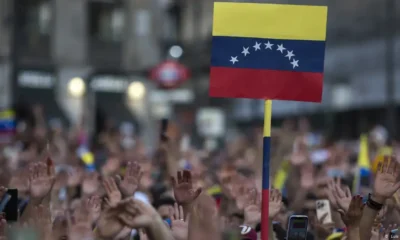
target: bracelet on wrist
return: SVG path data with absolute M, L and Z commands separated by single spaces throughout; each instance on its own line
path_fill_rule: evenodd
M 383 204 L 381 203 L 375 202 L 377 201 L 372 200 L 371 196 L 371 192 L 368 196 L 368 198 L 366 204 L 368 207 L 374 210 L 379 211 L 383 208 Z

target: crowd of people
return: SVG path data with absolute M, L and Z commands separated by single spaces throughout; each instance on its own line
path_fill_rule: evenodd
M 35 109 L 35 125 L 17 131 L 13 141 L 2 145 L 0 176 L 0 200 L 4 197 L 10 189 L 18 189 L 18 220 L 10 222 L 3 213 L 0 220 L 0 239 L 76 240 L 101 239 L 184 240 L 261 239 L 260 233 L 265 225 L 261 224 L 262 135 L 232 139 L 225 144 L 224 148 L 211 152 L 191 147 L 184 150 L 179 148 L 181 138 L 180 134 L 171 137 L 166 130 L 157 146 L 145 146 L 137 135 L 132 144 L 122 144 L 126 136 L 114 128 L 106 129 L 97 135 L 90 144 L 82 126 L 76 126 L 67 131 L 61 127 L 48 127 L 44 120 L 43 111 Z M 317 138 L 304 119 L 299 122 L 299 127 L 294 128 L 293 122 L 285 122 L 281 128 L 272 130 L 272 138 L 269 204 L 269 240 L 283 240 L 287 237 L 288 221 L 292 215 L 307 215 L 308 219 L 307 239 L 329 240 L 336 239 L 359 240 L 378 240 L 396 238 L 395 231 L 400 221 L 400 204 L 398 197 L 400 165 L 395 156 L 380 153 L 387 141 L 384 129 L 376 127 L 369 135 L 370 176 L 360 182 L 356 192 L 352 180 L 359 169 L 355 160 L 359 151 L 355 144 L 338 141 L 330 143 L 322 137 Z M 329 212 L 317 217 L 317 200 L 329 200 Z M 85 150 L 90 151 L 93 155 L 94 162 L 83 159 Z M 328 213 L 332 221 L 326 221 Z M 151 148 L 156 149 L 149 154 Z

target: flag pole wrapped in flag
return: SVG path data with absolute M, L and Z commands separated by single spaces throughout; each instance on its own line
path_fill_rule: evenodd
M 243 3 L 215 2 L 214 7 L 214 13 L 210 78 L 210 96 L 219 97 L 273 99 L 316 102 L 320 102 L 322 98 L 323 77 L 327 15 L 327 7 L 321 6 L 313 6 Z
M 321 6 L 307 6 L 272 4 L 242 3 L 216 2 L 214 6 L 212 48 L 209 96 L 214 97 L 266 99 L 265 106 L 263 151 L 263 177 L 261 239 L 268 239 L 269 220 L 268 216 L 270 175 L 269 170 L 272 99 L 314 102 L 320 102 L 322 98 L 324 61 L 327 17 L 327 7 Z
M 360 187 L 363 185 L 367 186 L 369 185 L 370 175 L 370 168 L 371 170 L 370 163 L 368 149 L 368 138 L 367 134 L 363 134 L 360 136 L 359 151 L 357 165 L 357 170 L 356 174 L 354 178 L 353 186 L 353 190 L 354 194 L 359 194 L 360 192 Z
M 263 166 L 262 189 L 262 214 L 261 231 L 262 229 L 261 235 L 261 239 L 268 239 L 268 234 L 269 228 L 268 224 L 269 220 L 269 190 L 270 184 L 269 182 L 270 174 L 269 170 L 270 166 L 271 130 L 272 105 L 272 100 L 266 100 L 265 103 L 264 121 L 263 142 Z

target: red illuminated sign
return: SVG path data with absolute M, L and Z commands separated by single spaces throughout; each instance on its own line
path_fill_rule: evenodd
M 190 76 L 189 71 L 189 69 L 183 65 L 175 61 L 165 61 L 153 69 L 151 73 L 151 79 L 157 83 L 161 88 L 175 88 L 182 84 L 183 82 L 187 81 Z

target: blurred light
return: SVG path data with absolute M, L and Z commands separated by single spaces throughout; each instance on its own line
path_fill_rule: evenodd
M 85 93 L 86 89 L 86 85 L 83 79 L 78 77 L 74 77 L 76 78 L 71 79 L 69 83 L 68 84 L 68 90 L 69 94 L 73 97 L 78 98 L 82 97 Z
M 181 57 L 183 53 L 183 49 L 179 46 L 175 45 L 176 46 L 172 46 L 169 51 L 169 53 L 172 57 L 176 58 L 180 58 Z
M 142 100 L 146 92 L 146 89 L 143 83 L 141 82 L 135 81 L 137 82 L 133 82 L 129 85 L 127 93 L 129 99 L 132 100 Z
M 336 109 L 344 109 L 348 108 L 353 100 L 353 94 L 352 90 L 350 86 L 346 84 L 339 84 L 335 86 L 334 86 L 332 90 L 332 106 Z

